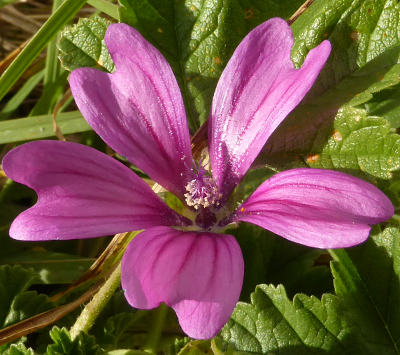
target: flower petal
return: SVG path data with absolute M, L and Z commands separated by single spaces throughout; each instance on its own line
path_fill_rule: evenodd
M 269 137 L 286 116 L 295 108 L 312 86 L 329 55 L 331 47 L 329 42 L 325 41 L 309 52 L 302 67 L 298 70 L 294 69 L 291 59 L 291 50 L 293 42 L 291 29 L 285 21 L 278 18 L 274 18 L 260 25 L 248 34 L 238 47 L 226 67 L 218 83 L 213 100 L 209 129 L 210 158 L 213 176 L 225 199 L 245 174 Z
M 340 248 L 352 246 L 364 241 L 369 237 L 370 225 L 379 223 L 390 218 L 394 212 L 393 206 L 389 199 L 375 186 L 362 180 L 340 172 L 317 169 L 293 169 L 275 175 L 262 184 L 238 209 L 233 220 L 238 221 L 244 221 L 258 225 L 275 233 L 289 240 L 308 246 L 320 248 Z
M 38 141 L 21 145 L 7 154 L 3 161 L 3 168 L 8 177 L 35 190 L 38 195 L 38 202 L 31 208 L 20 214 L 14 221 L 10 229 L 10 236 L 15 239 L 24 240 L 35 240 L 68 239 L 96 237 L 161 225 L 183 225 L 185 221 L 165 205 L 146 183 L 128 168 L 114 159 L 98 151 L 80 144 L 55 141 Z
M 87 121 L 105 142 L 120 154 L 124 156 L 168 190 L 182 197 L 192 166 L 192 157 L 190 139 L 183 102 L 177 82 L 169 65 L 162 55 L 134 29 L 124 24 L 112 24 L 107 30 L 105 40 L 116 67 L 115 73 L 107 74 L 94 69 L 83 68 L 72 71 L 69 79 L 72 92 L 78 107 Z
M 163 301 L 176 311 L 182 330 L 191 337 L 199 339 L 205 339 L 213 337 L 223 326 L 228 320 L 240 295 L 243 278 L 243 260 L 240 248 L 233 236 L 201 232 L 184 232 L 165 227 L 158 227 L 144 231 L 131 242 L 126 251 L 122 261 L 122 286 L 128 301 L 134 308 L 147 309 L 156 307 Z

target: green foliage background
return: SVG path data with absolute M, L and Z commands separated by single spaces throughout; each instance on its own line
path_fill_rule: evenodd
M 267 143 L 249 175 L 240 188 L 245 197 L 262 181 L 275 172 L 295 167 L 327 168 L 343 171 L 374 183 L 392 199 L 396 209 L 396 215 L 387 223 L 374 227 L 367 243 L 345 250 L 316 250 L 292 244 L 268 232 L 246 224 L 231 232 L 239 240 L 245 259 L 246 270 L 241 300 L 228 323 L 217 337 L 209 341 L 191 341 L 181 332 L 173 312 L 167 311 L 161 335 L 154 350 L 149 348 L 149 335 L 158 319 L 158 311 L 133 310 L 127 305 L 121 292 L 115 294 L 90 332 L 72 339 L 69 332 L 80 310 L 75 311 L 51 326 L 0 347 L 3 355 L 38 354 L 95 354 L 126 355 L 151 353 L 204 355 L 241 354 L 400 354 L 400 229 L 398 211 L 400 204 L 400 135 L 400 3 L 396 0 L 315 0 L 292 25 L 295 41 L 292 53 L 293 62 L 299 68 L 309 50 L 326 38 L 332 42 L 332 54 L 311 92 L 280 126 Z M 91 66 L 112 73 L 114 67 L 103 40 L 108 23 L 119 21 L 134 26 L 163 53 L 171 65 L 181 88 L 192 134 L 206 121 L 217 80 L 235 48 L 252 28 L 275 15 L 287 19 L 304 3 L 297 0 L 122 0 L 117 4 L 103 0 L 88 2 L 101 13 L 70 25 L 70 21 L 85 1 L 65 0 L 60 10 L 55 6 L 52 16 L 17 59 L 0 78 L 0 96 L 4 98 L 0 107 L 0 143 L 8 147 L 35 139 L 54 137 L 52 112 L 65 95 L 68 72 L 78 67 Z M 85 284 L 66 297 L 55 300 L 51 298 L 82 275 L 108 243 L 108 238 L 86 241 L 35 243 L 22 243 L 9 240 L 8 229 L 13 218 L 33 203 L 36 196 L 28 189 L 4 178 L 0 199 L 0 323 L 3 328 L 68 302 L 77 297 L 91 285 Z M 71 99 L 63 100 L 56 122 L 63 135 L 75 134 L 74 139 L 103 151 L 107 148 L 93 133 L 78 111 L 71 109 Z M 45 46 L 49 53 L 45 68 L 16 90 L 9 90 Z M 42 95 L 27 116 L 18 115 L 18 108 L 39 83 L 43 83 Z

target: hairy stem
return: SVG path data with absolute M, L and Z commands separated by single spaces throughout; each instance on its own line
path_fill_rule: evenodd
M 70 331 L 71 338 L 74 339 L 78 336 L 81 331 L 87 332 L 92 326 L 99 315 L 114 293 L 120 285 L 121 273 L 121 264 L 119 263 L 110 276 L 93 298 L 85 307 L 73 326 Z

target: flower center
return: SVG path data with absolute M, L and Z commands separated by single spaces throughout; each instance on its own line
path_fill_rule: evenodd
M 202 209 L 198 214 L 195 220 L 195 222 L 198 226 L 204 230 L 208 230 L 212 228 L 216 223 L 217 219 L 214 213 L 208 209 Z
M 187 205 L 197 210 L 201 207 L 206 208 L 216 206 L 219 204 L 219 200 L 221 196 L 215 183 L 212 178 L 206 175 L 206 171 L 201 167 L 198 172 L 196 177 L 187 184 L 185 188 L 187 192 L 184 196 L 185 196 Z

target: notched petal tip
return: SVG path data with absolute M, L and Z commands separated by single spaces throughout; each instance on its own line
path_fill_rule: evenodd
M 214 178 L 225 199 L 243 177 L 255 159 L 270 136 L 287 115 L 296 107 L 311 88 L 327 59 L 331 48 L 329 41 L 324 41 L 318 46 L 309 52 L 301 68 L 295 69 L 291 59 L 291 51 L 293 43 L 293 38 L 291 30 L 287 23 L 282 19 L 274 18 L 260 25 L 250 32 L 240 44 L 229 61 L 218 83 L 213 100 L 209 128 L 209 139 L 210 161 Z
M 106 74 L 102 72 L 91 68 L 77 68 L 79 69 L 75 69 L 69 74 L 68 79 L 74 97 L 80 95 L 80 91 L 82 88 L 83 82 L 85 78 L 85 75 L 89 69 L 89 71 L 95 70 L 96 74 L 98 71 L 99 75 L 104 75 Z
M 108 27 L 106 31 L 104 40 L 105 40 L 107 46 L 112 44 L 111 42 L 119 35 L 126 35 L 127 32 L 138 33 L 139 33 L 136 29 L 124 23 L 113 23 L 108 26 Z
M 306 57 L 302 66 L 298 70 L 305 70 L 305 67 L 313 67 L 312 71 L 316 70 L 315 67 L 317 67 L 318 73 L 322 68 L 325 64 L 329 57 L 331 52 L 332 46 L 329 40 L 325 40 L 309 51 Z M 311 87 L 313 83 L 309 86 Z
M 243 278 L 244 265 L 240 248 L 233 236 L 200 232 L 183 232 L 168 228 L 161 227 L 149 229 L 143 232 L 132 241 L 123 257 L 121 283 L 128 301 L 134 308 L 147 309 L 156 307 L 163 301 L 175 310 L 180 324 L 185 333 L 191 337 L 199 339 L 207 339 L 213 337 L 223 326 L 228 320 L 235 306 L 240 294 Z
M 275 175 L 260 186 L 236 212 L 234 220 L 239 221 L 244 221 L 258 225 L 294 242 L 317 248 L 337 248 L 350 247 L 364 242 L 368 237 L 372 225 L 385 221 L 393 215 L 394 211 L 393 205 L 386 195 L 373 185 L 365 181 L 340 172 L 320 169 L 293 169 Z
M 115 55 L 122 53 L 126 44 L 132 41 L 140 41 L 142 45 L 148 43 L 146 39 L 141 35 L 139 31 L 132 27 L 124 23 L 114 23 L 109 25 L 106 31 L 104 39 L 107 47 L 113 60 L 115 65 L 118 66 L 119 64 L 119 58 Z
M 160 225 L 186 225 L 187 221 L 172 210 L 153 192 L 147 184 L 128 168 L 116 160 L 92 148 L 72 142 L 48 141 L 36 141 L 21 145 L 7 154 L 3 161 L 4 170 L 10 178 L 31 188 L 38 194 L 38 200 L 35 205 L 18 215 L 11 227 L 10 233 L 12 238 L 20 240 L 47 240 L 89 238 L 104 236 Z
M 90 68 L 78 69 L 71 74 L 70 79 L 71 90 L 80 111 L 89 124 L 103 140 L 117 152 L 126 158 L 165 188 L 182 198 L 185 192 L 184 187 L 191 172 L 192 156 L 189 131 L 182 97 L 171 67 L 159 51 L 153 46 L 136 30 L 125 24 L 114 24 L 109 27 L 106 34 L 106 43 L 116 67 L 115 73 L 109 74 Z
M 31 235 L 25 226 L 25 223 L 20 224 L 20 218 L 21 214 L 15 218 L 10 227 L 9 232 L 9 236 L 13 239 L 23 241 L 37 241 L 40 240 L 36 238 L 32 239 Z

